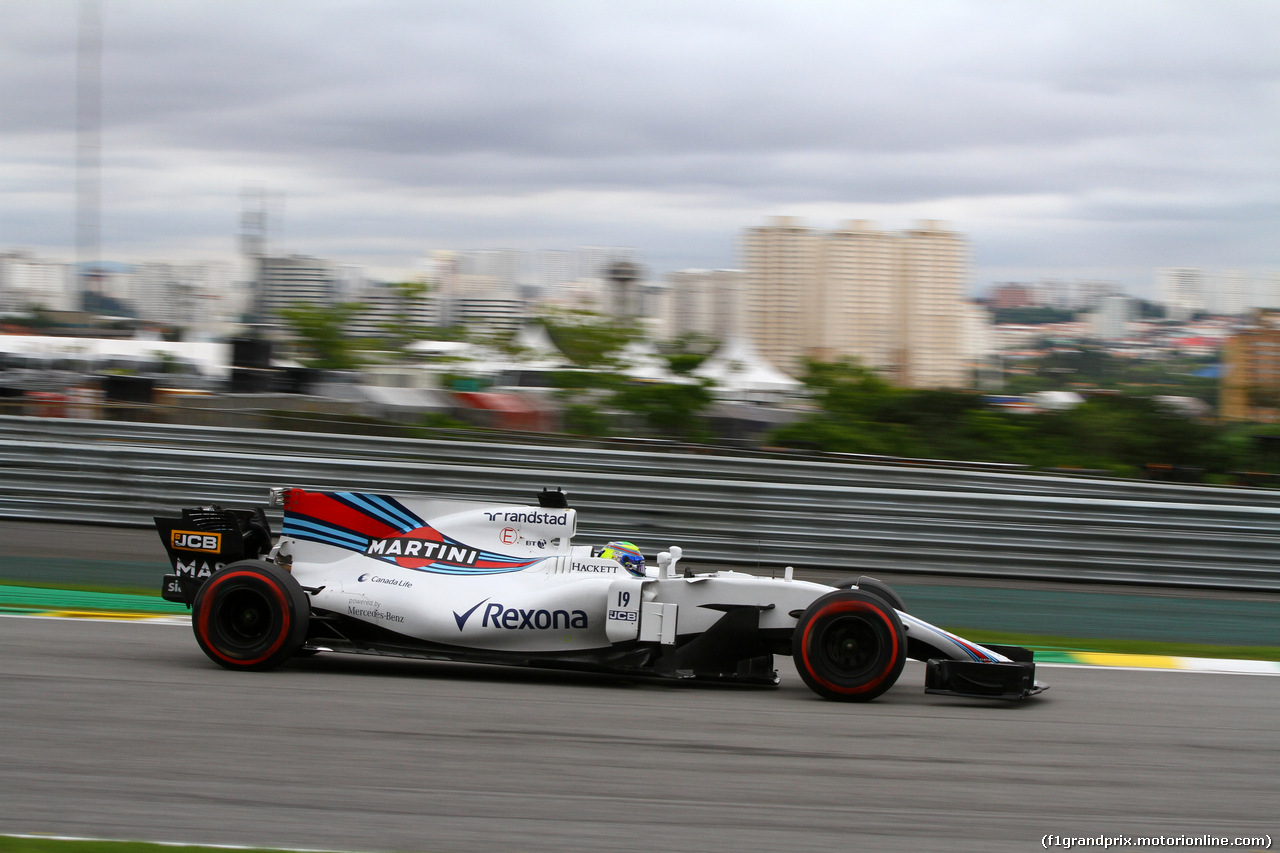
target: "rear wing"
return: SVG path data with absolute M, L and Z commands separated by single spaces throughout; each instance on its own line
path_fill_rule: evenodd
M 190 606 L 200 585 L 215 572 L 229 564 L 244 559 L 256 559 L 270 551 L 272 544 L 270 525 L 263 509 L 225 509 L 216 505 L 183 509 L 180 517 L 154 517 L 156 528 L 167 553 L 172 572 L 164 576 L 161 595 L 167 600 L 185 603 Z

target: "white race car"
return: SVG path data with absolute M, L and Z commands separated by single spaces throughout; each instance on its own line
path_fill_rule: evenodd
M 162 596 L 189 604 L 196 640 L 211 660 L 230 669 L 270 669 L 301 653 L 339 652 L 595 671 L 637 676 L 777 685 L 772 656 L 791 653 L 803 681 L 819 695 L 833 700 L 868 701 L 894 685 L 908 657 L 927 661 L 926 692 L 982 698 L 1021 699 L 1041 691 L 1031 653 L 1020 647 L 980 646 L 911 616 L 891 588 L 869 577 L 832 586 L 793 579 L 790 567 L 778 579 L 728 571 L 699 574 L 681 568 L 678 546 L 657 555 L 657 567 L 620 562 L 615 551 L 572 544 L 578 516 L 561 491 L 542 490 L 538 506 L 488 505 L 479 502 L 273 488 L 270 502 L 284 507 L 283 531 L 274 543 L 264 511 L 209 506 L 183 510 L 181 517 L 154 519 L 175 570 L 163 580 Z

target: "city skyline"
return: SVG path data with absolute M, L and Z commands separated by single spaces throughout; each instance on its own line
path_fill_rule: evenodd
M 407 268 L 433 251 L 506 247 L 531 251 L 590 245 L 635 247 L 656 279 L 678 269 L 738 267 L 742 231 L 774 215 L 793 215 L 823 229 L 857 218 L 897 231 L 925 218 L 945 221 L 973 245 L 972 296 L 998 281 L 1107 280 L 1140 297 L 1155 298 L 1158 268 L 1189 267 L 1260 273 L 1280 266 L 1275 243 L 1280 166 L 1280 7 L 1246 2 L 1020 5 L 981 3 L 721 4 L 624 6 L 566 3 L 159 3 L 148 0 L 105 0 L 102 4 L 102 259 L 123 261 L 219 259 L 235 254 L 245 188 L 261 187 L 273 205 L 269 250 L 358 264 L 375 272 Z M 76 3 L 19 1 L 1 6 L 0 247 L 69 258 L 75 241 Z

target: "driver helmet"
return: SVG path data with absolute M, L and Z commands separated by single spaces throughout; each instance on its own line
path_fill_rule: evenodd
M 633 575 L 639 577 L 645 577 L 645 567 L 644 558 L 637 546 L 632 543 L 623 541 L 608 542 L 600 554 L 601 557 L 617 561 Z

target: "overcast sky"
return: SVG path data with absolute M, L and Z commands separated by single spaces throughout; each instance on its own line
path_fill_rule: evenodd
M 972 242 L 974 289 L 1005 280 L 1107 278 L 1145 296 L 1158 266 L 1280 270 L 1280 1 L 1120 2 L 816 2 L 628 2 L 525 0 L 518 2 L 390 2 L 102 0 L 102 256 L 113 261 L 232 257 L 245 187 L 265 187 L 273 199 L 272 248 L 389 269 L 406 268 L 432 249 L 634 247 L 655 276 L 677 268 L 735 266 L 742 230 L 775 215 L 797 215 L 820 227 L 859 217 L 896 230 L 924 218 L 945 220 Z M 71 259 L 75 245 L 77 3 L 70 0 L 0 0 L 0 250 L 23 248 Z

